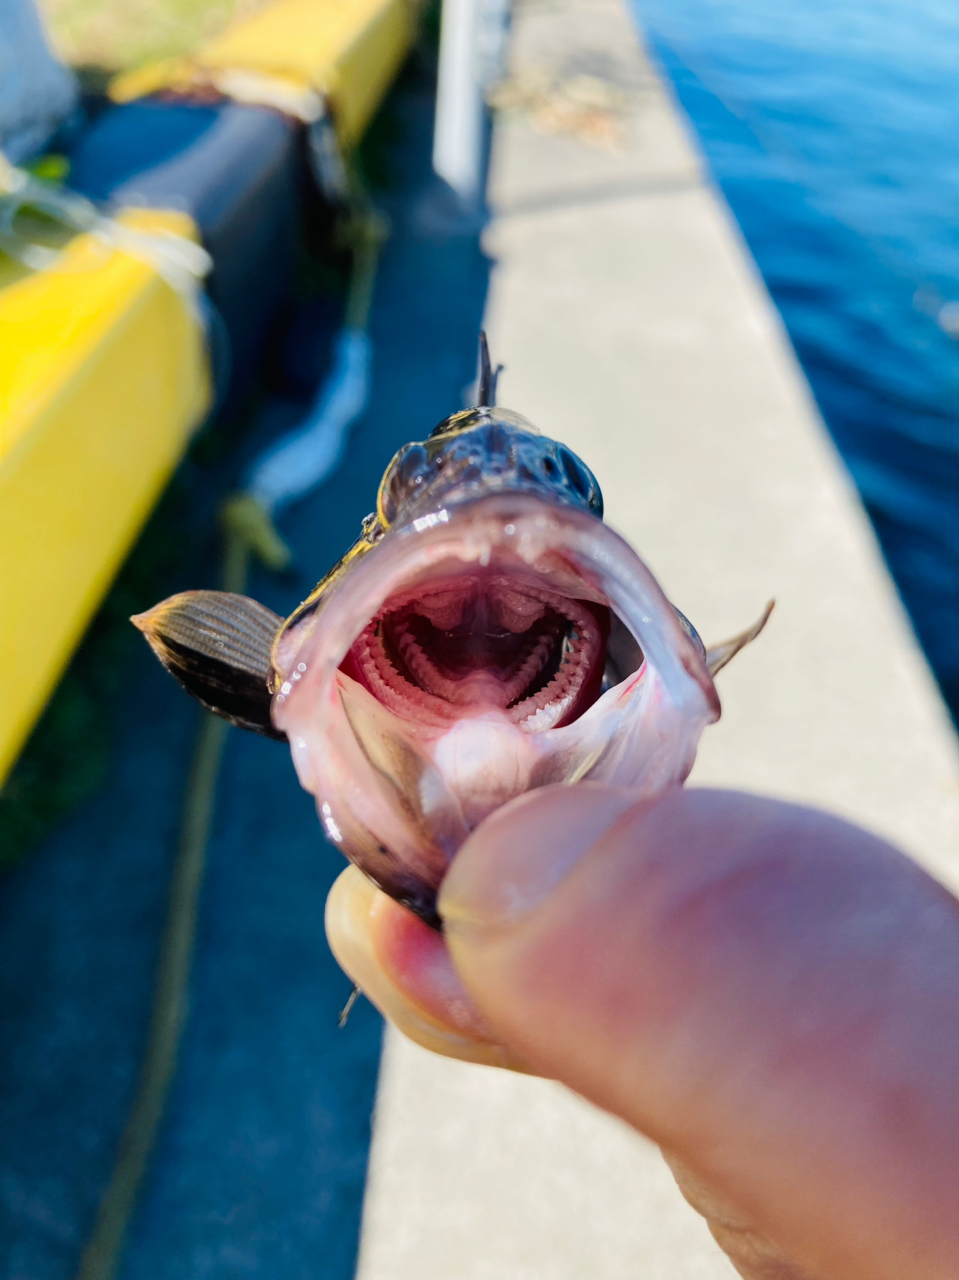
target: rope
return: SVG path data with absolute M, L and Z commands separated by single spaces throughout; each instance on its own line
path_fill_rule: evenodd
M 383 216 L 365 208 L 348 218 L 344 237 L 352 245 L 354 262 L 343 327 L 335 343 L 333 369 L 305 422 L 280 439 L 253 465 L 248 482 L 248 493 L 271 518 L 273 513 L 318 486 L 335 470 L 340 460 L 349 428 L 365 408 L 368 399 L 371 351 L 367 330 L 379 253 L 389 227 Z
M 126 1235 L 155 1144 L 176 1067 L 180 1038 L 188 1013 L 188 981 L 192 966 L 198 908 L 220 764 L 230 725 L 205 712 L 197 737 L 184 806 L 179 847 L 172 878 L 167 922 L 160 951 L 152 1021 L 138 1088 L 120 1144 L 111 1180 L 100 1204 L 94 1228 L 77 1273 L 77 1280 L 113 1280 L 119 1267 Z
M 192 310 L 197 311 L 199 283 L 212 269 L 212 259 L 201 245 L 172 231 L 161 230 L 149 232 L 128 226 L 114 218 L 102 214 L 90 200 L 68 189 L 37 178 L 13 164 L 0 151 L 0 249 L 30 269 L 39 271 L 53 269 L 61 259 L 62 251 L 32 241 L 17 229 L 17 220 L 24 210 L 43 214 L 71 232 L 91 234 L 110 247 L 144 261 L 187 301 Z
M 177 1065 L 180 1042 L 189 1012 L 189 985 L 208 842 L 215 809 L 217 781 L 230 726 L 221 718 L 205 713 L 197 734 L 192 765 L 187 783 L 177 854 L 172 873 L 167 921 L 160 948 L 151 1024 L 138 1086 L 119 1146 L 111 1179 L 101 1201 L 93 1229 L 75 1280 L 115 1280 L 129 1229 L 156 1144 Z M 243 593 L 252 555 L 274 571 L 288 564 L 292 554 L 274 527 L 271 512 L 278 502 L 291 500 L 326 477 L 332 467 L 314 475 L 305 488 L 297 467 L 281 469 L 274 502 L 268 506 L 248 489 L 227 499 L 219 512 L 224 539 L 222 589 Z M 369 358 L 366 335 L 379 250 L 387 232 L 384 218 L 367 210 L 352 216 L 347 229 L 353 242 L 354 262 L 347 301 L 344 334 L 361 335 Z M 366 372 L 361 401 L 353 396 L 351 416 L 339 425 L 339 438 L 366 404 Z M 321 393 L 320 404 L 328 402 L 336 387 Z M 319 423 L 307 423 L 307 432 L 323 426 L 322 413 Z M 354 993 L 343 1013 L 341 1025 L 355 997 Z

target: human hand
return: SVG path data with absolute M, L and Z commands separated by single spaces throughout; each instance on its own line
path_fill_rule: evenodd
M 331 892 L 326 919 L 334 953 L 375 1004 L 415 1041 L 452 1056 L 535 1072 L 560 1080 L 661 1144 L 684 1192 L 744 1277 L 756 1280 L 954 1280 L 959 1274 L 959 902 L 907 858 L 874 837 L 824 814 L 734 793 L 677 790 L 653 806 L 614 788 L 582 785 L 532 792 L 486 821 L 459 852 L 440 893 L 445 935 L 429 930 L 349 868 Z

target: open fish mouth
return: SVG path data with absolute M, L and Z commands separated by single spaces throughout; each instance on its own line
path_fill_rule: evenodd
M 706 653 L 695 631 L 668 601 L 639 556 L 591 510 L 536 494 L 495 487 L 495 475 L 484 494 L 433 508 L 388 528 L 371 519 L 362 538 L 285 623 L 257 601 L 223 592 L 182 592 L 134 619 L 168 670 L 205 705 L 238 724 L 288 740 L 300 781 L 314 795 L 327 836 L 382 889 L 437 927 L 436 894 L 451 860 L 470 832 L 494 810 L 532 788 L 591 780 L 629 787 L 638 798 L 653 798 L 688 776 L 703 727 L 720 714 L 712 675 L 763 629 L 771 604 L 755 625 Z
M 719 714 L 718 700 L 699 639 L 671 606 L 644 564 L 621 538 L 589 512 L 523 494 L 500 493 L 444 508 L 389 531 L 322 596 L 315 611 L 292 619 L 273 651 L 279 687 L 273 705 L 274 724 L 288 736 L 300 779 L 315 796 L 327 832 L 377 883 L 435 924 L 435 892 L 455 851 L 475 825 L 501 804 L 535 786 L 592 779 L 632 785 L 639 795 L 657 793 L 688 774 L 702 728 Z
M 601 685 L 609 626 L 607 607 L 570 597 L 511 573 L 489 569 L 444 576 L 390 596 L 353 645 L 342 668 L 361 682 L 382 704 L 411 723 L 439 726 L 475 712 L 498 711 L 524 732 L 534 732 L 556 727 L 573 720 L 597 699 Z
M 628 787 L 638 799 L 656 797 L 688 776 L 703 728 L 720 715 L 713 675 L 764 629 L 772 601 L 755 624 L 707 651 L 689 622 L 669 603 L 650 571 L 627 543 L 603 523 L 603 499 L 596 477 L 564 444 L 544 436 L 521 415 L 495 406 L 495 377 L 482 334 L 478 405 L 445 418 L 425 439 L 404 445 L 388 464 L 360 538 L 285 621 L 257 601 L 231 592 L 183 591 L 133 619 L 166 669 L 208 709 L 241 727 L 288 741 L 300 782 L 314 795 L 325 833 L 375 884 L 437 928 L 437 891 L 452 858 L 472 830 L 497 808 L 533 788 L 592 780 Z

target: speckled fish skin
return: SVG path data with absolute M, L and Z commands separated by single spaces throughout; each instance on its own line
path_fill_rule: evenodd
M 581 506 L 602 518 L 603 500 L 599 486 L 593 474 L 570 449 L 547 438 L 517 412 L 484 406 L 461 411 L 442 421 L 424 442 L 409 442 L 394 455 L 380 483 L 376 511 L 363 521 L 363 534 L 286 621 L 274 645 L 274 653 L 287 632 L 318 606 L 324 595 L 358 558 L 368 553 L 390 527 L 402 526 L 454 504 L 497 492 L 532 493 L 546 501 Z

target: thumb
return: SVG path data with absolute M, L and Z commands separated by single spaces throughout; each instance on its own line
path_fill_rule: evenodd
M 907 858 L 869 834 L 823 814 L 732 792 L 676 791 L 658 804 L 629 804 L 616 789 L 582 786 L 539 791 L 487 821 L 460 851 L 444 884 L 439 904 L 454 965 L 495 1035 L 532 1068 L 562 1081 L 647 1134 L 670 1152 L 725 1221 L 716 1235 L 747 1275 L 811 1275 L 838 1280 L 955 1279 L 959 1266 L 959 903 Z M 728 1238 L 738 1232 L 751 1250 L 758 1235 L 795 1268 L 737 1258 Z

